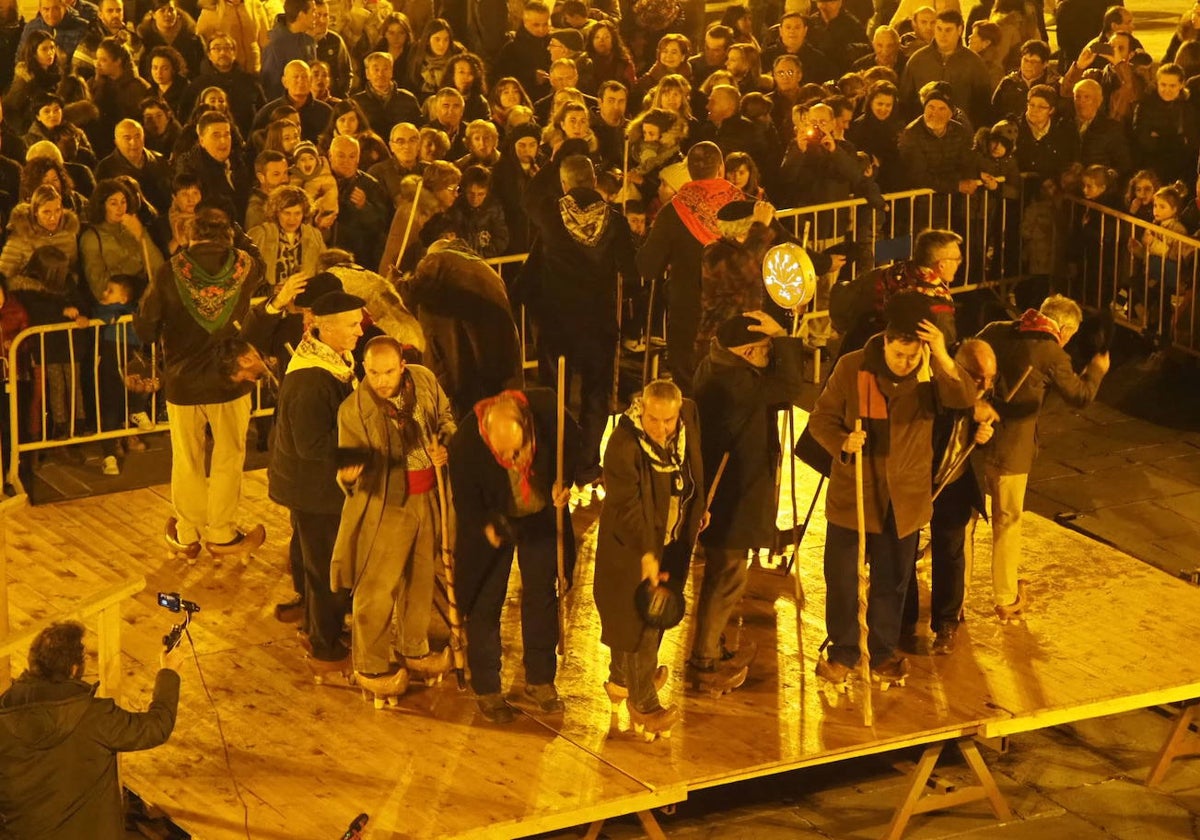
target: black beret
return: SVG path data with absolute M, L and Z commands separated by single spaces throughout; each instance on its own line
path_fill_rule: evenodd
M 886 304 L 884 314 L 888 331 L 892 333 L 915 336 L 919 323 L 923 320 L 933 320 L 931 308 L 935 298 L 916 291 L 904 291 L 893 295 Z
M 304 308 L 311 308 L 316 300 L 328 293 L 336 291 L 343 291 L 343 286 L 339 278 L 335 275 L 327 271 L 316 274 L 309 279 L 304 290 L 295 299 L 295 305 Z
M 716 332 L 716 337 L 720 346 L 729 349 L 758 343 L 767 338 L 766 334 L 749 328 L 759 326 L 759 321 L 741 314 L 728 319 L 719 325 Z
M 325 316 L 349 312 L 362 309 L 365 305 L 365 301 L 359 297 L 338 290 L 329 292 L 316 299 L 311 308 L 314 316 Z
M 718 210 L 717 217 L 719 221 L 731 222 L 738 221 L 752 216 L 755 208 L 756 202 L 752 200 L 735 200 L 727 203 Z
M 934 81 L 928 83 L 921 88 L 919 92 L 920 101 L 923 106 L 934 100 L 939 100 L 952 109 L 954 108 L 952 97 L 952 91 L 950 85 L 943 81 Z

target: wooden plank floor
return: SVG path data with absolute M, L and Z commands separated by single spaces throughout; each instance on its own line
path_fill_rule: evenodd
M 610 726 L 610 707 L 601 687 L 608 668 L 590 593 L 595 531 L 593 517 L 580 515 L 581 561 L 570 608 L 567 652 L 558 681 L 569 711 L 548 727 L 525 715 L 509 728 L 482 726 L 469 693 L 459 693 L 450 679 L 437 688 L 411 690 L 399 708 L 376 712 L 351 689 L 311 684 L 292 628 L 273 621 L 272 605 L 289 597 L 287 514 L 267 500 L 264 473 L 247 473 L 243 505 L 245 522 L 266 522 L 269 541 L 251 562 L 202 560 L 191 568 L 167 560 L 160 533 L 169 509 L 163 486 L 30 509 L 10 524 L 10 592 L 13 632 L 132 572 L 146 575 L 149 585 L 124 613 L 125 697 L 134 706 L 146 705 L 160 638 L 174 618 L 154 604 L 155 590 L 177 590 L 204 607 L 193 624 L 193 639 L 217 710 L 252 834 L 257 838 L 334 837 L 362 810 L 372 815 L 370 838 L 521 836 L 680 800 L 692 789 L 968 733 L 1018 731 L 1056 723 L 1052 716 L 1108 713 L 1116 705 L 1200 695 L 1200 664 L 1189 653 L 1200 611 L 1200 590 L 1037 517 L 1027 518 L 1027 575 L 1033 581 L 1034 613 L 1028 627 L 1001 627 L 990 615 L 990 555 L 986 525 L 977 534 L 978 556 L 961 647 L 951 658 L 915 658 L 908 688 L 875 694 L 875 728 L 864 730 L 855 695 L 833 706 L 811 673 L 824 631 L 820 554 L 824 528 L 819 505 L 802 552 L 805 609 L 797 610 L 791 580 L 754 570 L 739 633 L 761 646 L 752 677 L 743 689 L 719 701 L 685 694 L 682 679 L 691 619 L 665 636 L 661 660 L 672 669 L 663 701 L 683 704 L 685 718 L 672 739 L 649 744 Z M 125 757 L 124 782 L 199 838 L 243 838 L 243 808 L 230 777 L 213 710 L 193 665 L 187 666 L 177 732 L 163 748 Z M 515 586 L 506 611 L 506 688 L 521 688 Z M 801 516 L 812 485 L 803 478 Z

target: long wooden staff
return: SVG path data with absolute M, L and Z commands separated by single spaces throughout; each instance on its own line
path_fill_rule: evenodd
M 643 355 L 642 384 L 643 388 L 648 384 L 650 377 L 651 343 L 651 334 L 654 314 L 655 294 L 657 278 L 651 276 L 647 305 L 646 326 L 643 340 L 645 345 Z
M 406 225 L 400 249 L 396 256 L 395 265 L 396 273 L 399 274 L 401 263 L 407 247 L 416 215 L 419 207 L 419 201 L 423 186 L 423 179 L 418 179 L 417 186 L 412 201 L 412 207 Z
M 627 201 L 629 181 L 629 161 L 630 139 L 627 133 L 624 138 L 623 165 L 622 174 L 621 211 L 622 215 L 626 214 Z
M 619 379 L 621 359 L 623 312 L 623 276 L 618 271 L 616 286 L 616 327 L 617 325 L 612 382 L 612 386 L 609 409 L 610 417 L 616 415 L 619 397 Z
M 558 593 L 557 604 L 558 638 L 557 652 L 560 656 L 564 655 L 565 619 L 565 601 L 567 586 L 565 571 L 565 547 L 564 543 L 565 521 L 565 510 L 555 498 L 557 566 L 557 585 Z M 563 487 L 563 470 L 566 403 L 565 386 L 566 382 L 565 357 L 560 355 L 557 364 L 557 407 L 556 430 L 556 479 L 554 492 L 561 492 Z
M 933 493 L 932 500 L 936 501 L 955 474 L 970 457 L 977 445 L 973 439 L 967 448 L 951 465 L 947 472 L 946 476 Z M 1029 365 L 1020 378 L 1001 400 L 1006 403 L 1010 402 L 1031 374 L 1034 366 Z
M 450 544 L 448 511 L 449 507 L 445 481 L 442 468 L 434 466 L 439 498 L 439 507 L 441 530 L 441 557 L 444 569 L 446 596 L 448 604 L 448 621 L 451 633 L 450 642 L 459 691 L 466 689 L 465 670 L 465 636 L 456 599 L 455 577 L 453 556 Z
M 855 484 L 858 540 L 857 563 L 857 614 L 859 629 L 860 675 L 863 686 L 863 726 L 873 726 L 872 688 L 870 670 L 870 656 L 868 642 L 869 631 L 867 618 L 869 583 L 866 555 L 867 538 L 866 534 L 863 485 L 864 481 L 863 452 L 861 448 L 855 456 Z M 862 432 L 862 422 L 860 418 L 855 421 L 855 433 Z

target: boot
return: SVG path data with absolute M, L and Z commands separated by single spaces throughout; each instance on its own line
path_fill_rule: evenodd
M 436 653 L 430 653 L 420 657 L 405 657 L 405 667 L 427 684 L 437 684 L 452 667 L 452 658 L 450 649 L 447 647 Z
M 304 617 L 306 608 L 306 601 L 303 595 L 298 595 L 296 598 L 289 602 L 277 604 L 274 609 L 274 616 L 276 620 L 285 623 L 298 623 L 302 621 Z
M 491 723 L 508 724 L 513 722 L 515 715 L 512 709 L 500 693 L 478 695 L 477 705 L 483 717 Z
M 669 738 L 671 728 L 679 721 L 681 714 L 677 706 L 661 707 L 653 712 L 645 713 L 639 712 L 631 706 L 629 710 L 631 721 L 635 734 L 641 735 L 648 743 L 653 741 L 656 737 Z
M 936 633 L 935 638 L 931 647 L 931 652 L 935 655 L 948 655 L 953 653 L 956 641 L 957 625 L 946 625 Z
M 871 666 L 871 675 L 872 679 L 879 682 L 881 691 L 886 691 L 893 685 L 904 687 L 908 672 L 907 661 L 902 657 L 894 655 L 879 664 Z
M 353 675 L 351 658 L 348 653 L 343 659 L 333 661 L 317 659 L 310 655 L 306 656 L 305 660 L 312 674 L 314 683 L 318 685 L 323 685 L 329 677 L 340 673 L 349 683 Z
M 617 713 L 621 704 L 628 700 L 628 688 L 610 681 L 606 681 L 603 685 L 612 705 L 613 713 Z M 653 684 L 656 692 L 661 690 L 666 684 L 669 674 L 668 666 L 660 665 L 656 668 L 653 678 Z
M 852 671 L 850 667 L 839 662 L 824 658 L 818 658 L 815 670 L 816 676 L 827 683 L 838 693 L 845 694 L 848 689 L 848 679 Z
M 741 686 L 748 676 L 748 666 L 737 669 L 715 664 L 710 661 L 691 659 L 687 664 L 688 680 L 694 690 L 708 693 L 715 699 Z
M 1018 592 L 1017 599 L 1010 605 L 995 605 L 995 611 L 1002 624 L 1013 624 L 1024 623 L 1026 617 L 1025 612 L 1029 605 L 1026 589 L 1026 580 L 1018 580 Z
M 564 705 L 557 692 L 555 685 L 551 683 L 545 684 L 526 684 L 524 691 L 525 696 L 533 701 L 543 713 L 550 714 L 562 713 L 565 709 Z
M 406 692 L 409 685 L 409 674 L 405 668 L 401 668 L 394 673 L 371 676 L 359 672 L 355 673 L 356 682 L 362 690 L 363 698 L 367 700 L 368 694 L 372 694 L 375 710 L 383 709 L 385 704 L 393 706 L 398 705 L 398 698 Z

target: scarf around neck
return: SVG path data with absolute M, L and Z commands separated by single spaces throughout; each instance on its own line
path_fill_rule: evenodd
M 313 336 L 311 332 L 306 331 L 289 362 L 285 373 L 291 373 L 296 370 L 318 368 L 326 371 L 343 383 L 351 382 L 354 378 L 354 362 L 351 354 L 340 355 L 328 345 Z
M 231 249 L 222 267 L 211 274 L 191 258 L 186 249 L 176 254 L 170 261 L 181 300 L 185 308 L 196 322 L 211 334 L 221 329 L 229 322 L 240 295 L 242 285 L 253 265 L 249 255 L 239 249 Z
M 1042 333 L 1048 335 L 1061 344 L 1061 327 L 1057 322 L 1034 309 L 1027 309 L 1018 320 L 1018 331 L 1022 333 Z

